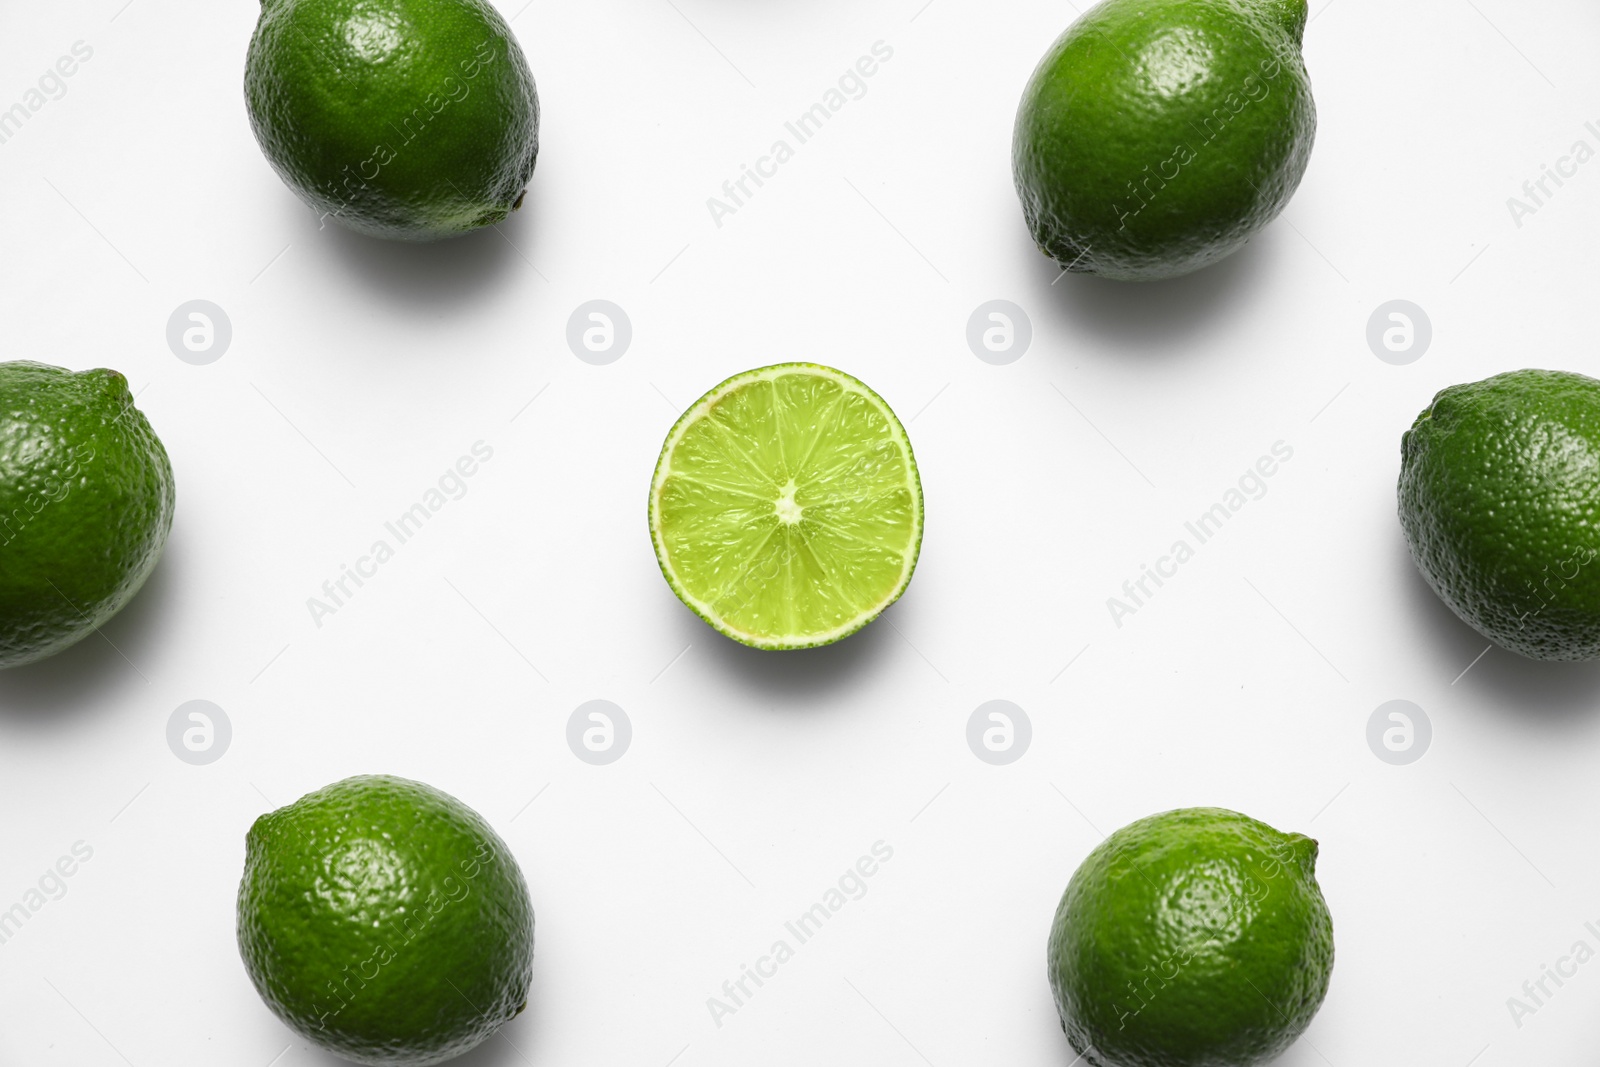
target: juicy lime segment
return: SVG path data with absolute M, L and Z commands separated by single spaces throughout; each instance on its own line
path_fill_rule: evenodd
M 862 628 L 904 592 L 915 567 L 922 535 L 923 496 L 912 450 L 902 425 L 885 402 L 860 381 L 834 368 L 791 362 L 745 372 L 718 385 L 679 418 L 663 448 L 652 483 L 649 519 L 656 555 L 673 592 L 715 629 L 742 643 L 769 650 L 810 647 L 834 642 Z

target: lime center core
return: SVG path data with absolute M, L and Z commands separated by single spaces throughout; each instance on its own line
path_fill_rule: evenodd
M 794 500 L 797 489 L 795 481 L 791 478 L 784 485 L 779 496 L 774 505 L 774 511 L 780 522 L 791 526 L 799 523 L 804 509 Z

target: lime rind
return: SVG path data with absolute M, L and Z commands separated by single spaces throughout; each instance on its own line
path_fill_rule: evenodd
M 767 651 L 826 646 L 859 631 L 902 595 L 915 571 L 922 539 L 923 499 L 914 453 L 904 428 L 884 399 L 854 376 L 820 364 L 790 361 L 732 375 L 706 393 L 682 414 L 666 437 L 653 477 L 648 510 L 652 541 L 665 580 L 687 607 L 720 633 L 743 644 Z M 771 523 L 771 516 L 794 502 L 796 484 L 850 485 L 849 494 L 832 493 L 804 504 L 804 521 Z M 792 406 L 815 417 L 810 426 L 784 426 L 784 403 L 761 403 L 752 385 L 772 384 L 775 396 L 780 383 L 802 402 Z M 676 549 L 667 534 L 664 511 L 708 546 L 697 558 L 680 559 L 694 545 L 680 535 Z M 820 448 L 847 420 L 867 449 L 863 452 Z M 731 565 L 724 551 L 730 531 L 743 529 L 749 550 Z M 818 399 L 832 389 L 839 393 L 820 419 Z M 864 588 L 883 588 L 862 604 L 848 593 Z M 840 619 L 820 628 L 807 623 L 819 615 Z M 771 604 L 777 614 L 761 615 L 756 603 Z M 695 582 L 685 577 L 684 563 L 697 570 Z M 718 447 L 695 448 L 714 434 Z M 894 573 L 888 584 L 866 576 Z M 782 596 L 772 596 L 772 583 L 779 583 Z M 804 601 L 796 583 L 805 582 Z

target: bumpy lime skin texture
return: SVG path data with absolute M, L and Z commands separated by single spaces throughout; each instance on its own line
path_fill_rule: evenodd
M 1413 558 L 1427 583 L 1460 618 L 1502 647 L 1537 660 L 1588 660 L 1600 658 L 1600 381 L 1575 373 L 1528 369 L 1441 390 L 1404 435 L 1398 493 L 1400 520 Z
M 1222 808 L 1193 808 L 1151 816 L 1117 831 L 1091 853 L 1073 876 L 1056 914 L 1048 946 L 1049 978 L 1060 1017 L 1073 1048 L 1095 1067 L 1242 1067 L 1264 1063 L 1284 1051 L 1307 1028 L 1327 992 L 1333 964 L 1332 920 L 1314 876 L 1317 843 Z
M 238 899 L 238 942 L 246 968 L 262 999 L 291 1028 L 314 1043 L 358 1063 L 410 1067 L 440 1063 L 475 1047 L 524 1009 L 531 979 L 534 915 L 522 873 L 509 849 L 481 817 L 457 800 L 422 783 L 386 776 L 361 776 L 340 781 L 258 819 L 248 834 L 246 864 Z
M 118 612 L 139 590 L 158 563 L 172 523 L 175 499 L 172 469 L 165 450 L 131 397 L 123 375 L 103 368 L 80 373 L 32 362 L 0 363 L 0 669 L 18 666 L 50 656 L 81 640 Z
M 504 220 L 520 203 L 537 156 L 539 111 L 534 81 L 523 53 L 504 20 L 486 0 L 265 0 L 248 55 L 245 86 L 252 126 L 263 151 L 285 182 L 320 214 L 361 233 L 383 238 L 420 241 L 452 236 Z
M 1302 180 L 1315 138 L 1316 109 L 1300 48 L 1306 17 L 1306 0 L 1106 0 L 1072 25 L 1044 56 L 1025 91 L 1015 123 L 1012 168 L 1027 223 L 1038 247 L 1068 270 L 1123 280 L 1151 280 L 1184 275 L 1230 255 L 1281 212 Z

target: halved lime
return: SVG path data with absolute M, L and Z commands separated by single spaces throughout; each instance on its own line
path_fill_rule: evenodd
M 776 650 L 812 647 L 837 641 L 864 627 L 904 593 L 915 567 L 922 537 L 923 502 L 917 467 L 904 428 L 884 400 L 856 378 L 829 367 L 805 363 L 785 363 L 744 372 L 714 387 L 681 416 L 665 440 L 650 489 L 649 523 L 657 558 L 670 587 L 689 608 L 724 635 L 753 647 Z

